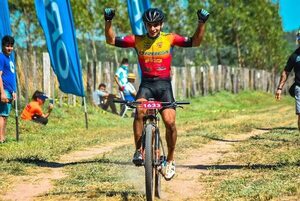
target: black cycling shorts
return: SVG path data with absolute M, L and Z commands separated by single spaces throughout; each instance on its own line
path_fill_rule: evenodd
M 153 80 L 143 79 L 143 80 L 140 85 L 139 89 L 136 96 L 136 99 L 144 98 L 148 100 L 150 99 L 148 98 L 152 98 L 157 101 L 166 102 L 174 102 L 175 100 L 173 94 L 171 82 L 170 80 Z

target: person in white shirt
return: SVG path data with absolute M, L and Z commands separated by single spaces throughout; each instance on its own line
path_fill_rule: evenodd
M 130 101 L 134 101 L 135 99 L 136 93 L 137 93 L 135 88 L 134 85 L 134 84 L 136 77 L 134 73 L 129 73 L 128 76 L 128 81 L 126 85 L 125 84 L 124 92 L 123 90 L 125 100 Z
M 106 91 L 106 86 L 104 83 L 100 83 L 102 84 L 99 84 L 98 89 L 94 91 L 93 96 L 93 101 L 94 105 L 98 106 L 105 110 L 109 109 L 107 108 L 110 107 L 112 111 L 112 113 L 119 115 L 118 114 L 114 101 L 113 103 L 113 101 L 117 96 Z

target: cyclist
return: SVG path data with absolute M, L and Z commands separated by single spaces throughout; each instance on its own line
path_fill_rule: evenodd
M 298 117 L 298 128 L 300 132 L 300 30 L 299 28 L 296 38 L 298 44 L 298 48 L 293 52 L 289 58 L 283 71 L 282 71 L 280 80 L 278 86 L 275 96 L 276 99 L 279 100 L 281 99 L 281 95 L 283 87 L 287 80 L 289 74 L 294 68 L 295 76 L 295 83 L 296 85 L 294 91 L 295 89 L 296 109 L 296 114 Z
M 162 32 L 165 15 L 160 9 L 155 8 L 151 8 L 145 11 L 142 18 L 148 34 L 142 35 L 129 35 L 122 37 L 116 37 L 112 25 L 112 20 L 115 15 L 115 11 L 109 7 L 104 10 L 105 26 L 105 30 L 106 42 L 111 45 L 124 48 L 135 48 L 138 55 L 138 59 L 142 73 L 142 80 L 136 96 L 136 101 L 144 101 L 150 98 L 164 102 L 170 102 L 174 101 L 173 93 L 172 91 L 170 73 L 171 75 L 171 64 L 172 56 L 171 51 L 174 46 L 187 47 L 192 47 L 199 46 L 203 38 L 205 30 L 205 22 L 209 17 L 209 13 L 203 9 L 197 10 L 198 20 L 198 24 L 195 32 L 192 37 L 184 37 L 174 33 L 168 33 Z M 160 111 L 162 118 L 166 128 L 166 138 L 168 150 L 167 161 L 164 174 L 166 180 L 170 180 L 175 174 L 175 168 L 174 153 L 177 137 L 177 131 L 175 123 L 176 113 L 175 108 L 166 108 Z M 133 124 L 134 136 L 136 149 L 132 162 L 139 166 L 142 162 L 142 155 L 140 151 L 141 143 L 141 138 L 143 126 L 143 117 L 146 112 L 138 108 Z

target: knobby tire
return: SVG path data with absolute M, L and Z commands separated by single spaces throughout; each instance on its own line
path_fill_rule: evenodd
M 153 145 L 152 141 L 153 131 L 154 127 L 150 124 L 146 126 L 145 141 L 145 160 L 144 164 L 145 170 L 145 179 L 146 191 L 146 195 L 147 201 L 152 201 L 154 200 L 153 181 Z

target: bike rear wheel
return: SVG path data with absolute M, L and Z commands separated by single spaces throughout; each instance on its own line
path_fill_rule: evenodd
M 154 170 L 153 167 L 153 146 L 152 139 L 154 128 L 151 124 L 150 124 L 146 126 L 145 139 L 145 158 L 144 162 L 145 172 L 145 179 L 146 191 L 146 195 L 147 201 L 151 201 L 154 200 L 153 181 Z

